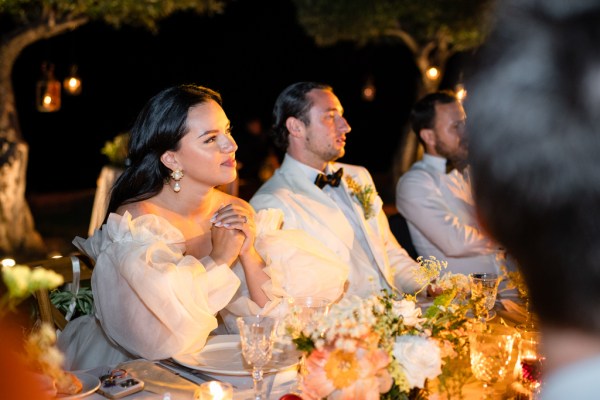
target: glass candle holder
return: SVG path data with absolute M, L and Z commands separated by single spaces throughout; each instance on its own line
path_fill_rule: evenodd
M 224 382 L 214 381 L 210 381 L 201 384 L 194 397 L 195 400 L 233 400 L 233 388 L 231 384 Z

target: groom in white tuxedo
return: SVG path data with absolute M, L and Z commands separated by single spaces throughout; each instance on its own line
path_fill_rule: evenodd
M 300 82 L 287 87 L 277 98 L 273 112 L 273 138 L 277 146 L 286 151 L 282 165 L 275 173 L 256 193 L 249 202 L 255 209 L 278 208 L 284 212 L 283 230 L 298 229 L 303 230 L 324 244 L 324 249 L 349 266 L 348 284 L 344 296 L 355 295 L 365 297 L 384 288 L 411 293 L 420 288 L 414 280 L 413 271 L 418 265 L 397 242 L 390 229 L 371 176 L 364 167 L 334 162 L 345 154 L 346 135 L 352 130 L 343 115 L 341 103 L 329 86 L 311 82 Z

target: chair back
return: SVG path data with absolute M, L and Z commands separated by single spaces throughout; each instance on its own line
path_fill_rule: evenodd
M 69 256 L 41 260 L 25 263 L 31 268 L 41 267 L 53 271 L 59 275 L 63 276 L 65 284 L 72 283 L 72 290 L 75 294 L 79 289 L 80 280 L 87 280 L 91 279 L 94 263 L 92 259 L 82 254 L 76 254 Z M 66 316 L 53 305 L 49 297 L 49 293 L 47 289 L 44 289 L 34 292 L 37 301 L 40 322 L 48 323 L 60 330 L 64 329 L 71 315 Z
M 413 244 L 409 229 L 406 220 L 403 215 L 399 213 L 396 213 L 389 216 L 388 218 L 390 229 L 399 243 L 407 252 L 412 258 L 416 260 L 418 253 Z

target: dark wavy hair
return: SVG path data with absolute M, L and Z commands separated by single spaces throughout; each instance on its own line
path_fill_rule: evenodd
M 181 139 L 188 132 L 187 121 L 189 109 L 195 106 L 212 100 L 222 105 L 221 95 L 210 89 L 196 85 L 186 84 L 165 89 L 150 99 L 138 115 L 131 131 L 128 150 L 128 157 L 129 165 L 115 183 L 112 189 L 107 214 L 115 212 L 117 208 L 123 205 L 150 198 L 159 193 L 170 176 L 171 171 L 161 162 L 160 157 L 167 151 L 171 150 L 175 151 L 179 149 Z
M 597 1 L 511 0 L 503 3 L 496 29 L 475 58 L 467 84 L 472 94 L 467 101 L 468 129 L 474 193 L 479 215 L 488 230 L 518 261 L 530 291 L 533 306 L 544 326 L 565 328 L 600 334 L 600 95 L 598 88 L 600 57 L 600 5 Z
M 456 95 L 452 90 L 443 90 L 428 94 L 419 100 L 412 108 L 410 116 L 410 123 L 413 131 L 417 136 L 420 142 L 424 144 L 422 139 L 419 132 L 423 129 L 432 129 L 434 125 L 436 113 L 435 106 L 438 104 L 448 104 L 458 102 Z
M 286 151 L 289 143 L 289 132 L 286 126 L 286 120 L 290 117 L 294 117 L 300 119 L 304 124 L 309 124 L 308 112 L 312 106 L 312 101 L 306 94 L 314 89 L 333 91 L 332 87 L 325 84 L 313 82 L 299 82 L 291 85 L 284 89 L 278 97 L 275 103 L 273 111 L 273 124 L 270 133 L 272 139 L 275 145 L 281 150 Z

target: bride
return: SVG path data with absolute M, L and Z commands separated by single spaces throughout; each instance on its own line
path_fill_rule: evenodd
M 238 289 L 240 281 L 230 267 L 239 256 L 252 300 L 262 307 L 268 299 L 261 286 L 269 277 L 262 271 L 265 265 L 254 246 L 255 235 L 254 212 L 245 201 L 216 190 L 215 186 L 233 181 L 236 177 L 235 142 L 231 136 L 230 123 L 222 108 L 220 95 L 210 89 L 190 85 L 168 88 L 152 98 L 140 113 L 131 132 L 129 151 L 130 164 L 112 188 L 106 224 L 88 240 L 76 239 L 74 244 L 97 261 L 91 283 L 95 298 L 95 317 L 80 318 L 73 321 L 60 336 L 59 346 L 63 347 L 70 369 L 87 368 L 105 363 L 109 364 L 136 356 L 150 359 L 165 358 L 177 354 L 201 349 L 209 333 L 217 327 L 216 313 L 228 304 Z

